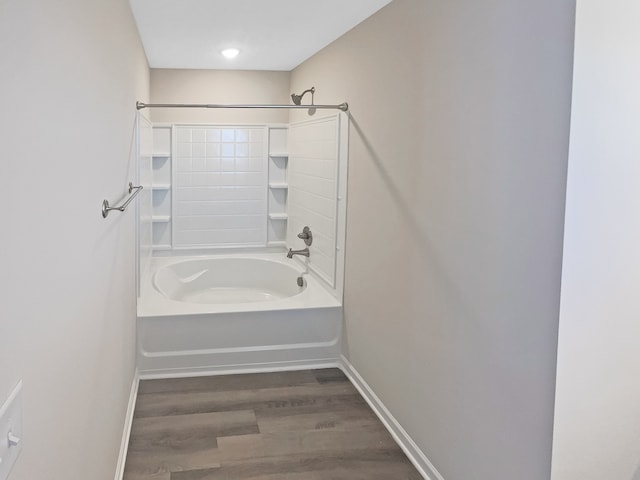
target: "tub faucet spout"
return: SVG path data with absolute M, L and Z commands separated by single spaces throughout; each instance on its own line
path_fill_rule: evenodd
M 294 255 L 301 255 L 306 257 L 310 257 L 310 252 L 308 246 L 307 248 L 300 250 L 293 250 L 290 248 L 288 253 L 287 254 L 287 258 L 293 258 Z

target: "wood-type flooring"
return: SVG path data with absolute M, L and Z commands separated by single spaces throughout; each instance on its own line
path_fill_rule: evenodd
M 363 399 L 340 370 L 335 369 L 152 380 L 145 380 L 140 383 L 128 449 L 124 480 L 395 480 L 418 480 L 422 478 Z

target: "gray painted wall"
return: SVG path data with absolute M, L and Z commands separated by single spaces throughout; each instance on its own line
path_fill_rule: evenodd
M 74 479 L 110 480 L 114 477 L 135 365 L 135 209 L 103 219 L 100 213 L 102 200 L 119 201 L 135 174 L 135 101 L 148 99 L 148 68 L 127 0 L 5 0 L 0 2 L 0 143 L 3 149 L 0 164 L 0 203 L 3 213 L 0 241 L 0 404 L 20 378 L 23 382 L 23 449 L 10 480 Z
M 345 303 L 348 358 L 447 480 L 548 480 L 550 472 L 555 372 L 572 67 L 575 1 L 473 0 L 396 0 L 293 71 L 291 91 L 316 86 L 316 103 L 349 102 L 351 107 L 350 156 Z
M 162 103 L 277 104 L 287 104 L 291 102 L 289 95 L 290 72 L 260 71 L 151 69 L 151 103 Z M 154 123 L 288 123 L 288 110 L 262 109 L 242 110 L 224 109 L 151 109 L 151 117 Z

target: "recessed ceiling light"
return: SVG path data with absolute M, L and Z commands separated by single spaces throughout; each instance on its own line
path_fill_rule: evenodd
M 239 53 L 239 50 L 235 48 L 227 48 L 229 49 L 222 50 L 221 53 L 223 56 L 229 59 L 235 58 Z

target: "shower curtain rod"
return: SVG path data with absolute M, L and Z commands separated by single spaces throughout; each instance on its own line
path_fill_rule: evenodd
M 348 111 L 348 103 L 345 102 L 338 105 L 272 105 L 220 104 L 148 104 L 138 101 L 136 104 L 137 111 L 146 108 L 200 108 L 223 109 L 337 109 L 345 112 Z

